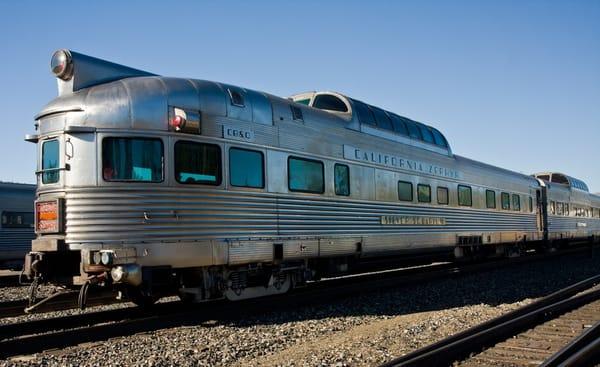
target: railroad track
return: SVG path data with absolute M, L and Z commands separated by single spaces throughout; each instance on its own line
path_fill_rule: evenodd
M 583 366 L 600 361 L 600 286 L 600 274 L 558 291 L 531 304 L 452 336 L 387 363 L 381 367 L 431 366 L 546 366 Z
M 288 309 L 308 305 L 314 305 L 358 294 L 393 288 L 406 284 L 470 274 L 547 259 L 549 256 L 528 256 L 519 258 L 491 261 L 481 263 L 459 264 L 444 263 L 426 267 L 418 267 L 337 278 L 327 279 L 296 290 L 285 296 L 276 296 L 276 303 L 272 297 L 235 302 L 212 302 L 204 304 L 186 304 L 176 301 L 158 304 L 147 310 L 131 307 L 114 310 L 90 312 L 63 317 L 58 317 L 0 325 L 0 358 L 4 359 L 13 356 L 31 354 L 50 349 L 63 348 L 68 346 L 165 328 L 199 324 L 208 320 L 226 320 L 232 317 L 238 318 L 267 310 Z M 56 309 L 64 305 L 49 305 Z M 101 298 L 96 298 L 97 302 L 101 302 Z
M 590 251 L 590 247 L 577 247 L 547 254 L 530 254 L 521 257 L 508 259 L 504 258 L 490 260 L 477 263 L 439 263 L 430 265 L 388 270 L 370 269 L 371 272 L 350 275 L 338 278 L 326 279 L 316 283 L 311 283 L 309 287 L 316 287 L 325 286 L 330 287 L 342 284 L 350 279 L 355 282 L 358 278 L 365 282 L 393 282 L 397 285 L 412 281 L 422 281 L 444 276 L 449 276 L 496 269 L 504 266 L 521 264 L 527 262 L 540 261 L 559 256 L 574 255 Z M 50 301 L 35 311 L 37 313 L 60 311 L 77 308 L 77 293 L 64 293 L 64 295 Z M 28 305 L 26 300 L 0 302 L 0 318 L 21 316 L 25 314 L 25 309 Z M 87 303 L 89 307 L 105 304 L 110 304 L 122 302 L 115 299 L 114 294 L 110 293 L 98 294 L 91 291 Z M 593 248 L 600 248 L 599 245 Z

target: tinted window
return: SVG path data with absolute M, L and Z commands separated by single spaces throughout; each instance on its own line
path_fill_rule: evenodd
M 564 184 L 568 184 L 569 183 L 567 178 L 563 175 L 554 173 L 556 174 L 552 174 L 551 182 Z
M 501 193 L 501 201 L 502 209 L 505 210 L 510 210 L 510 195 L 507 193 L 503 193 L 505 192 Z
M 354 101 L 354 109 L 357 114 L 358 118 L 361 123 L 374 126 L 376 125 L 375 120 L 375 119 L 371 110 L 367 105 L 363 103 L 358 101 Z
M 58 140 L 51 140 L 43 143 L 42 148 L 42 171 L 48 171 L 42 173 L 42 184 L 48 184 L 56 183 L 59 181 L 60 171 L 58 170 L 59 166 L 59 144 Z
M 345 165 L 339 164 L 335 164 L 334 168 L 335 188 L 335 195 L 350 196 L 350 186 L 349 167 Z
M 393 130 L 391 121 L 387 114 L 382 110 L 378 108 L 374 107 L 371 107 L 372 110 L 374 114 L 377 124 L 378 127 L 383 129 L 392 130 Z
M 520 196 L 516 194 L 514 194 L 512 195 L 513 203 L 513 210 L 518 211 L 520 211 Z
M 407 119 L 405 119 L 405 122 L 407 126 L 409 132 L 409 136 L 412 138 L 422 140 L 421 134 L 415 122 Z
M 153 182 L 161 182 L 163 179 L 163 144 L 160 139 L 144 138 L 104 138 L 102 148 L 102 157 L 103 177 L 105 181 Z
M 431 129 L 434 139 L 436 145 L 443 147 L 447 147 L 447 143 L 446 140 L 440 132 L 435 129 Z
M 302 100 L 297 100 L 294 102 L 305 105 L 309 105 L 310 101 L 310 99 L 300 99 Z
M 178 141 L 175 145 L 175 177 L 178 182 L 184 184 L 197 184 L 220 185 L 221 181 L 221 151 L 218 145 L 191 142 L 187 141 Z
M 230 183 L 232 186 L 258 188 L 264 188 L 264 169 L 263 156 L 262 152 L 235 148 L 230 148 L 229 153 Z
M 496 200 L 495 191 L 490 190 L 486 190 L 486 207 L 489 208 L 493 209 L 496 208 Z
M 1 219 L 1 226 L 4 228 L 24 228 L 33 227 L 34 223 L 34 218 L 33 213 L 29 212 L 8 212 L 4 211 L 6 212 L 2 212 Z
M 403 181 L 399 181 L 398 184 L 398 190 L 399 200 L 404 201 L 412 201 L 413 199 L 413 187 L 412 183 Z
M 333 111 L 346 112 L 349 110 L 343 101 L 337 97 L 332 95 L 317 95 L 313 104 L 313 107 L 321 109 L 329 110 Z
M 529 211 L 532 212 L 534 211 L 533 206 L 533 198 L 531 197 L 529 197 Z
M 303 121 L 303 114 L 301 109 L 295 106 L 290 106 L 291 108 L 292 116 L 294 120 L 298 120 Z
M 289 188 L 291 191 L 295 191 L 315 193 L 324 193 L 324 171 L 322 162 L 300 158 L 290 157 L 288 160 L 288 180 Z
M 431 202 L 431 188 L 429 185 L 425 185 L 419 184 L 417 187 L 418 201 L 427 203 Z
M 244 99 L 242 95 L 237 91 L 236 91 L 229 89 L 230 98 L 231 104 L 236 106 L 243 107 L 244 107 Z
M 425 141 L 429 143 L 434 144 L 434 139 L 433 135 L 430 130 L 426 126 L 422 125 L 419 125 L 420 130 L 424 141 Z
M 408 130 L 404 121 L 398 116 L 393 114 L 388 114 L 391 118 L 392 124 L 395 132 L 396 132 L 403 135 L 408 136 Z
M 458 197 L 459 205 L 464 206 L 472 206 L 472 192 L 471 187 L 460 185 L 458 187 Z
M 444 187 L 438 187 L 437 190 L 437 200 L 438 204 L 447 205 L 448 205 L 449 201 L 448 188 Z
M 562 216 L 563 214 L 564 204 L 561 202 L 557 202 L 556 205 L 556 214 Z M 581 210 L 580 212 L 580 217 L 581 215 Z

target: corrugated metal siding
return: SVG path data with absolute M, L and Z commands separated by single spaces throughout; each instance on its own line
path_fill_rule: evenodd
M 36 237 L 32 228 L 25 228 L 21 229 L 0 229 L 0 260 L 15 259 L 15 251 L 19 254 L 18 258 L 23 258 L 27 252 L 31 250 L 31 241 Z
M 588 232 L 595 232 L 600 231 L 600 219 L 594 218 L 576 217 L 572 217 L 556 216 L 550 215 L 548 219 L 548 228 L 549 232 L 579 232 L 583 231 Z M 587 227 L 578 227 L 578 223 L 585 223 Z
M 361 201 L 339 200 L 305 196 L 278 195 L 274 194 L 208 190 L 157 189 L 151 192 L 126 189 L 96 189 L 88 190 L 76 190 L 67 192 L 66 219 L 67 243 L 99 242 L 124 242 L 225 239 L 292 237 L 362 236 L 372 234 L 386 234 L 511 231 L 536 232 L 536 219 L 534 214 L 439 207 L 423 207 L 386 203 L 372 203 Z M 448 223 L 444 226 L 389 226 L 381 224 L 381 215 L 420 216 L 444 217 Z

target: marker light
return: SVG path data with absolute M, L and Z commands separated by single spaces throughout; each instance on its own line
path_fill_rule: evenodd
M 177 131 L 178 131 L 184 128 L 186 121 L 186 120 L 183 116 L 177 115 L 171 119 L 170 125 Z
M 57 50 L 53 55 L 51 59 L 51 70 L 54 75 L 60 79 L 65 81 L 70 80 L 73 75 L 73 66 L 71 54 L 68 50 Z
M 59 216 L 60 212 L 60 207 L 58 199 L 53 201 L 48 201 L 38 202 L 35 204 L 36 226 L 36 233 L 56 233 L 60 231 L 60 220 Z

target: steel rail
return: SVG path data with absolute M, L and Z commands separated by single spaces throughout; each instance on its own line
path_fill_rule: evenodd
M 593 291 L 578 296 L 574 296 L 600 283 L 600 275 L 596 275 L 553 293 L 533 303 L 449 337 L 430 345 L 400 357 L 381 365 L 381 367 L 391 367 L 449 365 L 456 361 L 466 357 L 471 353 L 478 352 L 521 331 L 529 328 L 549 319 L 554 315 L 560 314 L 579 307 L 600 298 L 600 290 Z
M 507 261 L 498 261 L 470 264 L 458 268 L 455 264 L 441 264 L 430 268 L 436 269 L 423 272 L 423 268 L 413 268 L 349 277 L 328 279 L 294 291 L 285 296 L 275 296 L 236 302 L 216 301 L 203 304 L 186 304 L 179 302 L 173 302 L 158 304 L 147 310 L 130 307 L 124 309 L 92 312 L 67 316 L 0 325 L 0 359 L 16 355 L 33 353 L 52 348 L 60 348 L 72 345 L 168 327 L 198 324 L 210 317 L 230 318 L 234 315 L 239 318 L 240 312 L 262 312 L 266 309 L 287 309 L 326 302 L 368 292 L 394 288 L 417 281 L 423 282 L 437 279 L 461 276 L 529 262 L 518 258 Z
M 592 365 L 590 364 L 600 361 L 600 321 L 595 323 L 592 327 L 587 330 L 561 349 L 539 366 L 541 367 L 570 367 Z
M 357 273 L 335 278 L 324 279 L 318 282 L 310 282 L 309 287 L 320 287 L 325 286 L 330 287 L 336 284 L 345 284 L 347 277 L 359 282 L 389 281 L 389 277 L 407 277 L 411 276 L 415 278 L 407 278 L 405 282 L 412 281 L 423 281 L 441 276 L 449 276 L 481 271 L 497 269 L 506 266 L 518 265 L 524 263 L 543 261 L 559 256 L 576 255 L 587 252 L 591 249 L 587 247 L 576 247 L 545 254 L 530 254 L 515 258 L 493 258 L 482 262 L 472 263 L 445 263 L 396 269 L 378 270 L 371 273 Z M 66 294 L 50 302 L 34 312 L 42 313 L 72 309 L 77 307 L 76 294 Z M 21 316 L 25 314 L 24 310 L 28 307 L 27 300 L 0 302 L 0 318 Z M 88 307 L 118 303 L 122 302 L 116 299 L 112 293 L 106 293 L 102 295 L 91 293 L 87 303 Z

